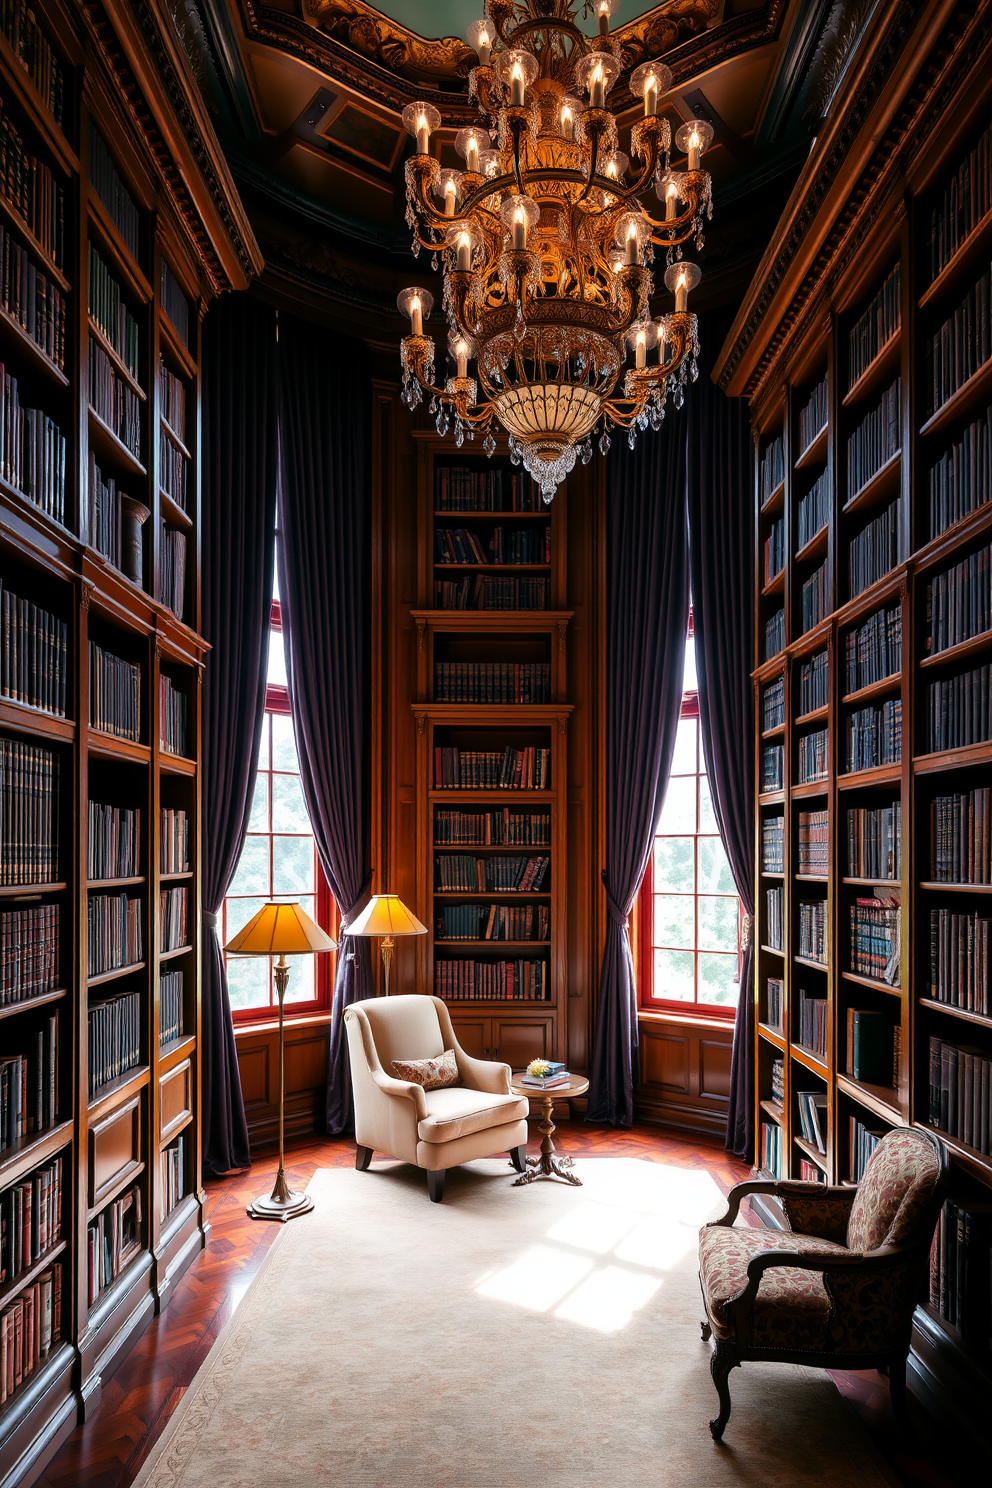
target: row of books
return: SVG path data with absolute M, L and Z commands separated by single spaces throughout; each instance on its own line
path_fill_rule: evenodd
M 140 809 L 119 807 L 90 800 L 88 804 L 87 873 L 90 879 L 97 880 L 132 877 L 140 874 Z
M 804 453 L 826 426 L 828 417 L 828 380 L 825 376 L 811 391 L 808 401 L 799 413 L 799 442 L 800 454 Z
M 36 90 L 57 124 L 61 127 L 65 92 L 63 70 L 58 57 L 38 23 L 36 12 L 30 0 L 0 0 L 0 26 L 13 52 L 27 72 Z
M 885 345 L 901 327 L 901 279 L 900 266 L 898 262 L 885 280 L 866 309 L 851 328 L 848 339 L 848 388 L 852 387 L 870 366 Z
M 110 152 L 91 118 L 89 124 L 89 185 L 102 203 L 133 258 L 138 261 L 140 250 L 140 220 L 138 207 L 119 174 Z
M 175 755 L 186 756 L 189 746 L 189 709 L 186 694 L 163 671 L 160 675 L 160 739 L 163 750 Z
M 497 525 L 487 537 L 467 528 L 435 528 L 435 540 L 439 564 L 530 564 L 545 565 L 550 563 L 551 526 L 540 528 L 506 529 Z
M 985 504 L 992 498 L 992 406 L 965 429 L 959 440 L 953 442 L 929 470 L 929 499 L 930 535 L 933 539 L 956 522 Z
M 188 889 L 185 884 L 160 891 L 160 925 L 161 951 L 169 951 L 180 949 L 188 944 Z
M 162 520 L 160 535 L 159 558 L 159 598 L 177 618 L 182 619 L 185 601 L 187 540 L 185 533 L 169 526 Z
M 850 1175 L 852 1182 L 859 1184 L 864 1175 L 871 1157 L 878 1145 L 887 1132 L 887 1128 L 877 1129 L 870 1128 L 852 1115 L 849 1119 L 849 1145 Z
M 548 789 L 550 781 L 550 749 L 527 746 L 518 749 L 508 745 L 502 750 L 470 750 L 452 746 L 437 746 L 435 750 L 435 787 L 441 789 Z
M 522 892 L 538 892 L 544 887 L 550 867 L 550 859 L 544 856 L 476 857 L 441 853 L 436 856 L 437 887 L 442 890 L 476 891 L 481 892 L 499 890 Z
M 549 812 L 523 812 L 502 808 L 473 812 L 436 807 L 434 815 L 434 840 L 437 845 L 458 844 L 462 845 L 527 846 L 551 845 L 551 817 Z
M 544 703 L 550 701 L 550 663 L 536 663 L 436 662 L 435 667 L 435 700 L 444 702 L 517 704 Z
M 160 871 L 164 874 L 181 873 L 188 872 L 190 867 L 189 848 L 189 819 L 185 809 L 167 808 L 163 807 L 160 812 Z
M 447 610 L 513 611 L 544 611 L 550 607 L 550 583 L 546 577 L 503 577 L 487 574 L 467 575 L 458 580 L 435 581 L 435 604 L 437 608 Z
M 139 325 L 129 311 L 119 284 L 110 271 L 94 244 L 89 242 L 89 288 L 88 313 L 135 381 L 139 381 L 140 361 Z
M 829 701 L 829 659 L 827 650 L 823 650 L 802 663 L 800 675 L 800 716 L 826 706 Z
M 897 800 L 890 805 L 868 808 L 861 807 L 849 809 L 847 813 L 847 872 L 850 877 L 879 880 L 899 880 L 901 873 L 901 802 Z
M 785 613 L 784 608 L 780 608 L 769 617 L 764 626 L 764 651 L 763 660 L 769 660 L 783 650 L 786 644 L 785 623 Z
M 122 513 L 123 503 L 127 498 L 114 476 L 106 475 L 97 464 L 94 453 L 91 449 L 89 457 L 89 542 L 118 570 L 123 570 L 123 546 Z
M 883 511 L 873 518 L 849 544 L 849 579 L 850 597 L 855 597 L 887 575 L 899 562 L 900 538 L 900 512 L 901 502 L 898 497 Z
M 931 684 L 928 697 L 928 751 L 935 752 L 982 743 L 992 739 L 992 690 L 989 685 L 992 672 L 989 663 L 969 671 Z
M 784 1108 L 785 1095 L 784 1058 L 777 1057 L 772 1060 L 771 1067 L 771 1100 Z
M 762 822 L 762 867 L 765 872 L 784 873 L 784 817 L 779 815 L 765 817 Z
M 57 988 L 59 967 L 59 905 L 55 902 L 0 911 L 0 1007 L 16 1005 L 47 994 Z
M 774 950 L 784 950 L 784 890 L 780 885 L 765 890 L 766 908 L 766 939 L 765 944 Z
M 901 1029 L 890 1010 L 851 1008 L 846 1009 L 846 1070 L 851 1077 L 859 1082 L 894 1089 L 898 1087 L 898 1057 Z
M 978 787 L 971 790 L 933 798 L 931 805 L 931 878 L 937 882 L 987 884 L 992 883 L 992 788 Z
M 32 1375 L 49 1354 L 53 1345 L 61 1335 L 61 1307 L 62 1263 L 56 1262 L 20 1291 L 16 1298 L 0 1312 L 0 1405 L 4 1404 Z
M 979 1048 L 952 1044 L 932 1035 L 929 1042 L 929 1124 L 987 1156 L 992 1155 L 992 1059 Z
M 851 969 L 854 973 L 891 986 L 898 986 L 900 975 L 900 903 L 893 898 L 865 897 L 857 899 L 850 907 Z
M 20 598 L 0 578 L 0 695 L 18 703 L 37 708 L 53 716 L 66 717 L 68 657 L 68 628 L 65 621 L 30 601 Z
M 992 1014 L 989 984 L 989 946 L 992 933 L 992 919 L 980 912 L 960 912 L 943 906 L 930 910 L 930 995 L 936 1002 L 986 1016 Z
M 159 289 L 161 306 L 177 332 L 183 344 L 189 346 L 189 303 L 185 293 L 164 256 L 161 260 Z
M 783 982 L 781 978 L 766 978 L 766 987 L 765 1021 L 771 1027 L 781 1031 L 783 1024 Z
M 120 658 L 91 640 L 89 647 L 90 672 L 89 685 L 91 727 L 121 739 L 138 742 L 141 734 L 141 671 L 139 665 Z
M 66 441 L 59 427 L 43 410 L 23 405 L 20 400 L 18 379 L 0 363 L 0 477 L 48 517 L 64 524 L 67 453 Z
M 438 959 L 435 963 L 435 992 L 438 997 L 456 1000 L 491 1001 L 546 1001 L 550 999 L 550 967 L 544 960 L 498 960 Z
M 87 1242 L 88 1306 L 93 1307 L 103 1289 L 119 1276 L 141 1245 L 142 1206 L 140 1185 L 136 1183 L 99 1213 L 87 1229 Z
M 91 894 L 88 901 L 87 918 L 87 940 L 88 976 L 92 978 L 117 969 L 139 963 L 143 958 L 141 918 L 141 901 L 122 892 L 118 894 Z
M 799 501 L 797 516 L 797 532 L 796 551 L 800 551 L 829 523 L 831 512 L 831 491 L 829 471 L 824 470 L 810 489 Z
M 59 1157 L 38 1168 L 23 1180 L 0 1191 L 0 1285 L 13 1281 L 26 1270 L 30 1269 L 57 1241 L 61 1232 L 62 1210 L 63 1158 Z
M 933 416 L 953 395 L 992 355 L 992 302 L 990 298 L 990 270 L 986 270 L 932 338 L 926 341 L 924 382 L 928 414 Z
M 785 718 L 785 682 L 784 677 L 777 677 L 762 689 L 762 729 L 766 731 L 784 724 Z
M 164 359 L 160 355 L 159 364 L 159 392 L 161 416 L 179 439 L 184 441 L 186 424 L 185 415 L 185 385 L 182 379 L 171 371 Z
M 804 633 L 816 626 L 830 610 L 830 587 L 827 567 L 825 563 L 818 568 L 803 582 L 801 590 L 801 631 Z
M 992 1294 L 990 1290 L 989 1262 L 992 1245 L 992 1204 L 949 1200 L 943 1205 L 931 1252 L 929 1282 L 929 1302 L 945 1320 L 957 1330 L 966 1346 L 979 1355 L 986 1356 L 992 1351 Z
M 22 1052 L 0 1056 L 0 1151 L 9 1148 L 28 1136 L 48 1130 L 55 1125 L 58 1104 L 57 1015 L 52 1013 L 23 1039 Z M 8 1048 L 13 1040 L 6 1039 Z
M 58 876 L 58 758 L 50 749 L 0 737 L 0 886 L 16 887 L 54 882 Z
M 764 583 L 768 583 L 783 570 L 785 563 L 785 526 L 784 517 L 770 522 L 769 534 L 764 543 Z
M 883 466 L 898 453 L 901 447 L 901 379 L 897 378 L 882 395 L 878 406 L 868 413 L 849 438 L 847 444 L 847 500 L 851 501 L 874 477 Z
M 798 1112 L 803 1138 L 822 1154 L 826 1155 L 827 1121 L 827 1096 L 825 1091 L 797 1091 L 796 1096 Z
M 826 966 L 827 960 L 827 907 L 825 899 L 813 901 L 801 901 L 799 907 L 799 947 L 798 954 L 806 960 L 814 961 Z
M 438 465 L 435 470 L 435 508 L 439 511 L 503 511 L 537 512 L 542 510 L 541 494 L 538 486 L 523 472 L 497 467 L 479 471 L 466 467 Z
M 798 747 L 799 783 L 804 784 L 827 779 L 829 769 L 828 731 L 825 729 L 799 736 Z
M 28 252 L 9 229 L 0 223 L 0 304 L 9 317 L 20 325 L 34 343 L 54 365 L 65 371 L 66 300 L 56 283 L 35 265 Z
M 799 995 L 798 1043 L 804 1048 L 825 1061 L 827 1053 L 827 998 L 814 997 L 800 988 Z
M 99 343 L 91 337 L 89 341 L 88 366 L 89 375 L 88 392 L 90 406 L 106 426 L 110 429 L 137 460 L 141 459 L 141 403 L 137 395 L 127 382 L 119 375 L 107 354 Z
M 849 630 L 845 637 L 846 693 L 852 693 L 899 673 L 902 665 L 902 649 L 901 608 L 897 605 L 891 608 L 875 611 L 864 623 Z
M 164 1221 L 175 1208 L 186 1193 L 185 1168 L 185 1136 L 180 1136 L 175 1142 L 160 1153 L 162 1189 L 161 1217 Z
M 827 1175 L 816 1163 L 802 1157 L 799 1162 L 799 1177 L 802 1182 L 813 1182 L 825 1185 L 827 1181 Z
M 992 207 L 992 125 L 985 129 L 953 175 L 946 182 L 940 197 L 931 209 L 929 238 L 930 278 L 935 280 L 966 239 Z
M 763 504 L 784 481 L 785 473 L 784 444 L 780 434 L 770 441 L 761 458 L 759 470 L 760 498 Z
M 99 1000 L 90 999 L 88 1010 L 88 1058 L 89 1098 L 93 1099 L 102 1087 L 141 1065 L 141 998 L 139 993 L 131 992 Z
M 164 1046 L 182 1037 L 184 1032 L 184 974 L 182 970 L 173 969 L 162 973 L 160 977 L 159 1032 L 160 1044 Z
M 927 622 L 926 653 L 935 654 L 992 629 L 992 544 L 970 555 L 945 572 L 937 575 L 927 586 Z
M 775 1122 L 761 1122 L 761 1168 L 776 1178 L 782 1178 L 782 1153 L 783 1149 L 782 1128 Z
M 188 462 L 185 456 L 163 429 L 160 433 L 159 448 L 159 486 L 183 511 L 187 511 L 187 484 Z
M 845 757 L 845 770 L 850 773 L 896 763 L 901 760 L 902 729 L 902 699 L 896 698 L 851 711 L 846 720 L 845 727 L 846 752 Z
M 802 874 L 826 875 L 829 865 L 829 815 L 828 810 L 800 811 L 798 834 L 798 871 Z
M 762 755 L 761 788 L 762 792 L 781 790 L 784 784 L 784 746 L 780 742 L 763 746 Z
M 24 140 L 0 99 L 0 189 L 9 205 L 20 218 L 60 270 L 64 269 L 65 223 L 65 191 L 48 165 L 27 150 Z
M 468 904 L 444 906 L 437 915 L 435 921 L 435 935 L 438 940 L 496 940 L 519 941 L 530 940 L 547 941 L 550 937 L 550 906 L 533 904 L 517 906 Z

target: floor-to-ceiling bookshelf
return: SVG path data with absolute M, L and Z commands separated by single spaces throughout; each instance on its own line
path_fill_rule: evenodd
M 914 1331 L 914 1383 L 975 1431 L 992 1376 L 988 1217 L 992 1186 L 992 996 L 989 985 L 992 722 L 989 681 L 992 646 L 992 157 L 989 26 L 970 15 L 945 31 L 927 66 L 898 63 L 878 86 L 877 107 L 903 87 L 915 90 L 903 120 L 877 127 L 878 171 L 868 180 L 844 164 L 817 210 L 805 275 L 794 271 L 761 332 L 747 317 L 772 280 L 758 276 L 724 350 L 723 385 L 750 397 L 755 434 L 757 794 L 756 1161 L 761 1171 L 834 1183 L 856 1182 L 877 1139 L 895 1125 L 937 1128 L 952 1158 L 953 1183 Z M 783 220 L 800 215 L 827 163 L 814 155 Z M 788 256 L 784 227 L 769 251 L 767 265 Z M 933 6 L 920 9 L 919 27 L 936 24 Z
M 0 1108 L 0 1213 L 4 1229 L 0 1295 L 0 1478 L 9 1483 L 33 1474 L 99 1393 L 102 1374 L 168 1296 L 176 1278 L 204 1241 L 199 1148 L 199 694 L 206 647 L 199 634 L 198 428 L 201 315 L 212 292 L 164 180 L 160 140 L 136 129 L 112 80 L 121 61 L 109 19 L 96 36 L 78 12 L 7 6 L 0 52 L 3 176 L 0 210 L 4 262 L 0 341 L 4 409 L 0 479 L 0 778 L 3 794 L 0 882 Z

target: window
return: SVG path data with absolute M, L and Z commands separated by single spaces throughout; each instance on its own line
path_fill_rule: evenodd
M 692 620 L 690 612 L 681 713 L 668 788 L 652 854 L 639 897 L 640 943 L 639 1003 L 643 1010 L 686 1009 L 690 1007 L 719 1016 L 733 1017 L 739 991 L 741 911 L 730 868 L 719 834 L 704 764 L 700 734 Z
M 275 599 L 271 614 L 265 715 L 248 834 L 222 910 L 222 945 L 227 942 L 267 900 L 295 901 L 332 935 L 338 917 L 320 865 L 299 779 L 299 765 L 289 704 L 279 602 Z M 256 1021 L 278 1007 L 272 971 L 275 958 L 225 956 L 232 1012 L 236 1021 Z M 329 1007 L 333 983 L 333 955 L 288 957 L 291 969 L 286 998 L 286 1015 L 310 1013 Z

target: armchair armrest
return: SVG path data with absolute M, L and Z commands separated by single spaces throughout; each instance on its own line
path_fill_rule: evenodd
M 770 1179 L 756 1179 L 743 1182 L 734 1186 L 727 1197 L 728 1208 L 723 1216 L 706 1224 L 703 1228 L 718 1227 L 731 1227 L 738 1216 L 741 1203 L 745 1197 L 755 1193 L 776 1194 L 780 1187 L 780 1180 Z
M 819 1252 L 772 1249 L 760 1252 L 751 1258 L 747 1267 L 747 1283 L 743 1289 L 726 1304 L 732 1318 L 737 1341 L 748 1338 L 750 1315 L 765 1271 L 783 1267 L 815 1272 L 856 1283 L 892 1269 L 894 1264 L 912 1259 L 915 1252 L 914 1246 L 880 1246 L 871 1252 Z
M 467 1088 L 494 1095 L 505 1095 L 510 1094 L 511 1067 L 501 1062 L 476 1059 L 459 1046 L 456 1049 L 456 1058 L 463 1083 Z
M 766 1193 L 786 1201 L 790 1198 L 802 1200 L 803 1204 L 816 1205 L 825 1201 L 833 1203 L 839 1201 L 849 1206 L 853 1201 L 857 1188 L 842 1186 L 829 1186 L 813 1182 L 778 1179 L 757 1179 L 745 1181 L 734 1186 L 728 1195 L 728 1208 L 725 1215 L 709 1223 L 706 1227 L 732 1226 L 738 1215 L 741 1203 L 744 1198 L 756 1193 Z
M 416 1108 L 417 1120 L 425 1119 L 428 1114 L 423 1087 L 413 1082 L 403 1081 L 388 1075 L 381 1070 L 370 1068 L 369 1072 L 374 1083 L 383 1093 L 391 1097 L 398 1097 L 412 1100 Z

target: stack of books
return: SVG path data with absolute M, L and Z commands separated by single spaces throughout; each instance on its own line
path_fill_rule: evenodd
M 535 1076 L 526 1071 L 519 1078 L 519 1084 L 538 1090 L 551 1090 L 563 1087 L 569 1084 L 571 1077 L 570 1073 L 562 1063 L 553 1061 L 544 1061 L 548 1066 L 549 1072 L 542 1076 Z
M 901 609 L 897 606 L 889 610 L 879 609 L 864 624 L 849 631 L 846 638 L 846 670 L 847 692 L 853 692 L 882 680 L 899 672 L 901 668 L 902 647 L 901 624 Z

